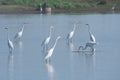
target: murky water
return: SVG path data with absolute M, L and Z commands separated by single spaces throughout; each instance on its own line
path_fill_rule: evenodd
M 50 15 L 30 14 L 9 14 L 7 15 L 0 15 L 0 80 L 120 80 L 120 47 L 120 14 L 76 14 L 70 14 L 72 15 L 66 14 L 54 14 Z M 54 45 L 56 37 L 59 36 L 63 37 L 58 41 L 58 42 L 54 50 L 50 63 L 45 63 L 45 62 L 44 58 L 46 54 L 41 46 L 41 44 L 45 38 L 49 35 L 50 26 L 54 26 L 53 30 L 52 31 L 51 40 L 48 46 L 48 50 L 49 49 Z M 7 33 L 4 27 L 8 27 L 9 29 L 9 37 L 13 42 L 13 38 L 18 31 L 22 28 L 23 23 L 28 23 L 23 26 L 25 26 L 24 30 L 23 35 L 20 41 L 14 44 L 13 56 L 10 55 L 9 50 L 7 43 Z M 90 42 L 89 38 L 88 29 L 85 24 L 89 24 L 91 28 L 91 33 L 95 36 L 97 43 L 95 46 L 96 51 L 94 52 L 90 52 L 88 48 L 86 51 L 79 52 L 75 51 L 77 50 L 79 46 L 85 46 L 86 42 Z M 72 44 L 71 42 L 68 46 L 66 43 L 66 38 L 68 33 L 73 30 L 73 24 L 77 22 L 79 22 L 79 26 L 77 26 L 74 34 Z

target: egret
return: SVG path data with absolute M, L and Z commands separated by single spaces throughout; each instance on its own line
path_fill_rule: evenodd
M 43 12 L 42 4 L 40 2 L 40 12 Z
M 114 11 L 116 7 L 116 3 L 115 5 L 114 3 L 111 9 L 112 10 Z
M 51 33 L 53 28 L 53 26 L 50 27 L 50 32 L 48 37 L 42 42 L 41 46 L 44 46 L 44 48 L 47 46 L 50 41 L 51 37 Z
M 67 36 L 67 38 L 68 42 L 72 42 L 72 38 L 74 34 L 76 28 L 76 24 L 74 24 L 74 28 L 73 29 Z
M 90 27 L 89 24 L 85 24 L 88 26 L 88 30 L 90 38 L 90 41 L 95 42 L 96 42 L 96 40 L 94 36 L 90 31 Z
M 14 37 L 14 41 L 20 40 L 23 34 L 24 26 L 23 24 L 23 26 L 17 34 L 16 32 L 16 35 Z
M 79 50 L 81 49 L 84 50 L 88 48 L 86 47 L 90 47 L 92 52 L 96 51 L 95 50 L 94 45 L 96 45 L 96 40 L 94 35 L 90 32 L 90 28 L 89 24 L 85 24 L 88 26 L 88 30 L 90 39 L 90 41 L 86 43 L 85 47 L 81 46 L 80 45 Z
M 53 46 L 49 51 L 48 49 L 48 53 L 45 57 L 46 62 L 49 61 L 50 61 L 50 59 L 56 46 L 57 42 L 61 37 L 62 36 L 58 36 L 56 39 L 56 40 Z
M 14 48 L 14 46 L 11 40 L 9 39 L 8 28 L 4 28 L 7 30 L 7 40 L 10 53 L 12 53 L 12 52 Z

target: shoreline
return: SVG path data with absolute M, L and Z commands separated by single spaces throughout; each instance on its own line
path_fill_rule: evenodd
M 107 8 L 82 8 L 78 9 L 74 8 L 76 9 L 52 9 L 51 13 L 77 13 L 90 12 L 94 12 L 92 13 L 96 12 L 101 13 L 112 12 L 112 10 Z M 0 14 L 39 14 L 42 13 L 38 10 L 34 8 L 25 8 L 27 9 L 23 8 L 17 8 L 15 9 L 3 9 L 5 10 L 1 9 L 0 10 Z M 118 9 L 114 11 L 119 12 L 120 10 Z

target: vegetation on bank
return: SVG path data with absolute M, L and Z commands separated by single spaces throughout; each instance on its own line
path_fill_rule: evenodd
M 0 0 L 0 9 L 8 8 L 9 7 L 10 9 L 15 8 L 28 8 L 33 7 L 37 9 L 38 7 L 39 9 L 40 4 L 44 4 L 46 1 L 47 5 L 48 6 L 52 8 L 59 9 L 67 9 L 82 8 L 86 8 L 97 7 L 95 8 L 104 7 L 110 7 L 114 4 L 116 4 L 118 8 L 119 6 L 120 8 L 119 3 L 120 5 L 120 0 Z

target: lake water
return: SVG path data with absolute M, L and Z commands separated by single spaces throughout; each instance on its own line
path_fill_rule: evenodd
M 95 14 L 49 14 L 45 15 L 37 14 L 1 14 L 0 17 L 0 80 L 120 80 L 120 26 L 120 14 L 111 13 L 107 14 L 98 14 L 93 13 Z M 49 32 L 50 26 L 54 26 L 52 33 L 51 40 L 48 46 L 49 50 L 53 45 L 57 36 L 61 36 L 62 37 L 58 42 L 54 50 L 50 63 L 45 63 L 44 56 L 45 58 L 46 53 L 43 52 L 43 48 L 41 46 L 42 41 L 49 35 Z M 8 27 L 9 29 L 9 37 L 13 42 L 13 38 L 18 31 L 19 31 L 22 26 L 23 23 L 28 23 L 23 26 L 25 26 L 24 30 L 23 35 L 20 41 L 15 44 L 14 45 L 13 56 L 10 56 L 9 49 L 7 43 L 7 33 L 4 27 Z M 85 24 L 89 24 L 91 28 L 91 33 L 95 36 L 97 43 L 95 46 L 96 51 L 93 53 L 88 50 L 90 49 L 88 49 L 84 52 L 77 52 L 78 47 L 82 45 L 83 47 L 86 43 L 86 42 L 90 41 L 89 38 L 88 29 L 85 25 Z M 79 26 L 77 27 L 76 28 L 72 43 L 69 45 L 66 44 L 66 38 L 68 33 L 73 30 L 73 24 L 77 22 L 79 22 Z M 92 55 L 89 54 L 94 54 Z

